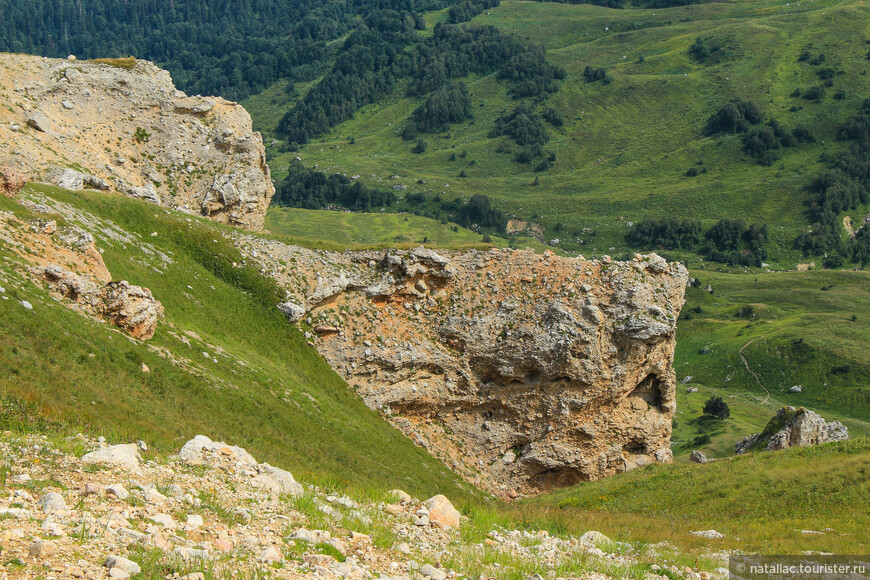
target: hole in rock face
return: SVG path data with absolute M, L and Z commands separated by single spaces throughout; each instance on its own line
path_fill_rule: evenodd
M 661 382 L 656 375 L 650 373 L 635 387 L 630 396 L 636 396 L 640 398 L 648 404 L 656 408 L 657 410 L 662 411 L 662 401 Z
M 647 448 L 645 443 L 637 440 L 633 440 L 628 442 L 623 446 L 623 450 L 628 453 L 634 455 L 642 455 L 647 454 Z
M 568 467 L 559 467 L 546 470 L 536 474 L 530 479 L 533 485 L 545 490 L 567 487 L 589 480 L 589 476 L 575 469 Z

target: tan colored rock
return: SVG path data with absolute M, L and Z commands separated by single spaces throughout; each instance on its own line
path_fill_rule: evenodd
M 849 440 L 848 429 L 838 421 L 827 422 L 818 414 L 805 408 L 783 407 L 777 413 L 769 422 L 764 431 L 769 435 L 762 433 L 748 436 L 735 445 L 735 453 L 741 454 L 754 450 L 774 451 L 796 447 L 812 446 L 832 442 Z
M 184 211 L 204 215 L 217 221 L 255 230 L 261 229 L 269 202 L 274 193 L 261 135 L 253 130 L 250 115 L 236 103 L 216 97 L 186 96 L 175 88 L 169 73 L 146 61 L 131 60 L 131 68 L 87 61 L 43 58 L 19 54 L 0 54 L 4 81 L 0 86 L 0 102 L 27 102 L 26 110 L 15 106 L 0 110 L 0 166 L 13 167 L 18 174 L 29 174 L 50 182 L 61 179 L 66 187 L 111 190 Z M 7 128 L 22 127 L 17 132 Z
M 681 264 L 671 264 L 655 254 L 639 255 L 627 262 L 575 259 L 518 250 L 495 250 L 451 254 L 424 249 L 378 252 L 320 253 L 239 234 L 237 242 L 247 258 L 272 274 L 287 293 L 287 301 L 305 307 L 305 321 L 315 330 L 306 337 L 372 408 L 381 411 L 396 427 L 470 481 L 504 498 L 541 492 L 611 475 L 655 462 L 671 462 L 670 438 L 675 406 L 674 346 L 676 325 L 689 275 Z
M 134 444 L 120 444 L 102 448 L 86 454 L 81 458 L 82 464 L 101 465 L 108 467 L 118 467 L 134 473 L 139 472 L 139 466 L 140 458 L 137 446 Z
M 138 286 L 132 285 L 125 281 L 108 283 L 103 289 L 102 295 L 104 305 L 102 309 L 105 316 L 113 323 L 135 338 L 142 340 L 146 340 L 153 337 L 158 320 L 163 318 L 164 312 L 162 304 L 152 296 L 150 290 Z
M 28 549 L 28 553 L 32 556 L 38 558 L 49 558 L 57 552 L 57 545 L 51 540 L 38 539 L 31 544 Z
M 405 504 L 413 502 L 412 496 L 406 492 L 400 489 L 394 489 L 389 491 L 389 495 L 395 500 L 399 503 Z
M 22 189 L 26 182 L 26 178 L 22 175 L 9 167 L 0 166 L 0 193 L 10 198 L 14 198 L 18 192 Z
M 444 495 L 439 494 L 425 501 L 424 504 L 429 510 L 428 517 L 431 524 L 438 527 L 459 529 L 460 525 L 461 514 Z
M 153 337 L 158 321 L 164 317 L 163 305 L 152 296 L 150 290 L 130 284 L 126 281 L 112 282 L 100 287 L 93 279 L 79 275 L 53 264 L 43 269 L 42 274 L 50 290 L 75 303 L 91 314 L 106 319 L 139 340 L 147 340 Z M 148 367 L 143 365 L 146 373 Z

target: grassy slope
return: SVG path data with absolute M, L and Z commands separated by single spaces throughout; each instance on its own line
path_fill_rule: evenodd
M 867 530 L 870 523 L 870 440 L 863 440 L 776 452 L 756 453 L 707 464 L 655 465 L 596 482 L 587 483 L 527 501 L 530 510 L 561 508 L 556 513 L 578 528 L 594 525 L 606 533 L 626 534 L 652 542 L 668 540 L 680 543 L 691 542 L 688 531 L 713 528 L 725 534 L 725 540 L 694 540 L 701 545 L 761 552 L 765 554 L 798 553 L 809 550 L 848 554 L 865 552 L 870 546 L 870 534 Z M 802 534 L 801 530 L 822 530 L 833 529 L 825 534 Z
M 564 128 L 553 131 L 547 150 L 556 152 L 558 160 L 535 187 L 531 167 L 513 163 L 511 155 L 494 153 L 501 140 L 487 138 L 495 117 L 514 106 L 494 77 L 469 78 L 476 119 L 452 128 L 449 134 L 427 136 L 429 152 L 416 156 L 398 135 L 405 120 L 420 102 L 396 94 L 363 109 L 324 138 L 309 144 L 299 154 L 308 165 L 361 176 L 372 183 L 387 182 L 390 175 L 399 175 L 409 191 L 484 193 L 499 199 L 502 206 L 527 217 L 540 213 L 546 226 L 561 220 L 570 232 L 586 226 L 597 231 L 596 239 L 578 250 L 603 252 L 620 247 L 628 222 L 646 215 L 674 215 L 711 221 L 728 215 L 767 222 L 772 226 L 773 253 L 784 260 L 795 260 L 788 244 L 802 228 L 803 189 L 820 167 L 818 155 L 831 148 L 836 125 L 854 112 L 869 92 L 865 38 L 869 21 L 867 4 L 853 0 L 827 0 L 789 4 L 757 0 L 649 10 L 614 10 L 588 5 L 570 5 L 509 0 L 474 19 L 547 45 L 551 59 L 570 73 L 560 92 L 549 99 L 567 120 Z M 710 138 L 700 135 L 705 119 L 723 103 L 736 96 L 752 99 L 789 128 L 801 123 L 811 127 L 823 143 L 791 149 L 769 168 L 741 158 L 739 137 Z M 796 59 L 806 46 L 828 55 L 826 65 L 842 71 L 820 105 L 788 97 L 795 88 L 819 84 L 815 68 Z M 719 39 L 729 47 L 733 57 L 715 66 L 691 62 L 686 51 L 699 35 Z M 273 128 L 281 103 L 253 97 L 247 104 L 261 129 Z M 611 85 L 585 83 L 581 74 L 586 65 L 606 66 L 615 79 Z M 701 159 L 709 172 L 694 179 L 682 175 Z M 290 155 L 286 154 L 273 156 L 277 176 Z M 450 153 L 468 150 L 467 159 L 448 162 Z M 833 93 L 845 89 L 846 100 L 833 100 Z M 457 178 L 463 168 L 469 177 Z M 793 104 L 803 108 L 791 113 Z
M 167 212 L 134 200 L 95 193 L 71 193 L 40 186 L 39 190 L 111 221 L 172 256 L 175 263 L 158 274 L 136 247 L 100 237 L 97 242 L 114 277 L 149 287 L 166 308 L 166 320 L 149 343 L 133 342 L 106 325 L 92 322 L 58 303 L 30 282 L 21 281 L 3 264 L 0 280 L 11 300 L 0 300 L 0 428 L 28 429 L 53 421 L 65 429 L 84 429 L 117 440 L 144 439 L 162 450 L 177 450 L 184 441 L 199 433 L 244 446 L 260 460 L 287 467 L 304 481 L 341 481 L 357 487 L 404 488 L 422 495 L 439 491 L 464 499 L 476 494 L 444 467 L 365 406 L 269 302 L 269 288 L 256 275 L 246 278 L 228 264 L 243 261 L 217 233 L 219 225 Z M 197 375 L 183 371 L 154 352 L 155 346 L 204 369 Z M 204 342 L 192 339 L 190 348 L 169 334 L 193 330 Z M 0 197 L 0 209 L 29 213 L 20 206 Z M 32 312 L 21 307 L 20 299 L 34 304 Z M 143 361 L 151 372 L 140 371 Z M 205 350 L 217 363 L 201 355 Z M 21 418 L 27 412 L 32 422 Z
M 429 247 L 456 249 L 483 249 L 508 246 L 508 240 L 498 237 L 492 238 L 492 243 L 483 243 L 483 235 L 461 227 L 456 232 L 451 229 L 456 224 L 442 224 L 436 220 L 412 215 L 400 214 L 350 213 L 334 211 L 306 210 L 293 208 L 271 207 L 266 216 L 266 228 L 272 236 L 290 243 L 327 249 L 385 248 L 414 247 L 424 244 Z M 511 237 L 511 246 L 521 248 L 530 247 L 539 251 L 546 249 L 543 244 L 527 235 Z
M 870 432 L 870 364 L 866 355 L 866 346 L 870 340 L 870 274 L 863 272 L 812 271 L 788 273 L 762 273 L 755 275 L 696 272 L 703 285 L 710 284 L 714 290 L 712 296 L 701 288 L 689 288 L 682 318 L 678 323 L 675 363 L 678 379 L 692 376 L 690 384 L 678 386 L 678 424 L 675 432 L 676 452 L 688 452 L 687 442 L 704 433 L 710 433 L 713 441 L 702 449 L 716 456 L 732 455 L 734 442 L 749 433 L 760 431 L 776 410 L 784 404 L 809 407 L 830 419 L 841 419 L 855 435 Z M 703 401 L 713 394 L 724 397 L 732 408 L 733 418 L 724 423 L 700 419 Z M 747 371 L 739 355 L 740 349 L 751 341 L 743 353 L 762 385 Z M 751 318 L 737 317 L 737 311 L 748 305 L 753 306 L 754 314 Z M 793 385 L 802 385 L 802 393 L 788 393 Z M 688 386 L 700 387 L 699 393 L 687 394 Z

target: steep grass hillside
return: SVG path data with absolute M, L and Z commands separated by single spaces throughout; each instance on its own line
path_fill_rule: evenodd
M 790 244 L 807 225 L 803 204 L 811 181 L 822 167 L 819 155 L 844 148 L 835 138 L 837 128 L 870 94 L 867 70 L 868 6 L 856 0 L 823 0 L 795 3 L 747 0 L 663 9 L 614 10 L 596 6 L 507 0 L 473 19 L 547 46 L 549 60 L 568 71 L 559 91 L 545 101 L 565 119 L 562 128 L 548 127 L 550 142 L 543 147 L 557 159 L 548 170 L 537 173 L 534 165 L 514 162 L 518 146 L 506 137 L 488 137 L 496 118 L 517 106 L 494 76 L 467 78 L 475 119 L 450 127 L 449 132 L 424 136 L 430 146 L 423 154 L 412 153 L 414 143 L 401 140 L 402 128 L 422 99 L 405 98 L 401 85 L 391 96 L 364 108 L 323 138 L 308 144 L 297 153 L 280 153 L 280 145 L 269 146 L 277 179 L 292 156 L 299 155 L 309 167 L 360 175 L 371 184 L 405 185 L 408 191 L 451 196 L 486 193 L 506 210 L 546 225 L 545 239 L 559 238 L 562 246 L 591 254 L 622 250 L 628 223 L 647 216 L 701 219 L 707 226 L 724 216 L 768 223 L 772 232 L 769 249 L 775 260 L 792 264 L 798 257 Z M 705 121 L 724 104 L 737 97 L 758 102 L 766 119 L 776 118 L 788 131 L 802 124 L 814 134 L 816 142 L 779 150 L 780 159 L 764 167 L 742 151 L 740 135 L 704 135 Z M 277 86 L 246 101 L 258 128 L 271 135 L 281 112 L 295 103 Z M 612 83 L 585 81 L 585 66 L 605 67 Z M 698 37 L 712 54 L 704 61 L 689 54 Z M 795 89 L 805 90 L 822 87 L 820 101 L 793 96 Z M 443 17 L 441 12 L 428 14 L 429 25 Z M 298 85 L 301 96 L 310 85 Z M 694 167 L 698 176 L 685 176 Z
M 115 195 L 67 192 L 45 186 L 28 186 L 23 196 L 47 196 L 50 204 L 62 203 L 81 215 L 68 221 L 88 220 L 112 277 L 150 288 L 166 309 L 166 320 L 148 343 L 138 342 L 68 309 L 12 269 L 10 248 L 0 247 L 0 286 L 6 288 L 0 306 L 0 429 L 29 430 L 52 428 L 103 434 L 113 441 L 145 439 L 163 451 L 176 451 L 186 440 L 199 433 L 248 448 L 257 457 L 285 467 L 309 481 L 329 481 L 358 488 L 406 488 L 423 495 L 440 491 L 462 499 L 477 495 L 446 468 L 367 408 L 274 306 L 283 297 L 272 283 L 250 267 L 233 267 L 244 260 L 221 234 L 222 226 Z M 0 208 L 30 219 L 34 214 L 1 196 Z M 172 261 L 168 264 L 157 259 L 161 251 Z M 32 303 L 33 310 L 22 308 L 22 299 Z

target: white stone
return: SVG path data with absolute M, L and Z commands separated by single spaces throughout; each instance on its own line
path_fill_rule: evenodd
M 139 467 L 140 458 L 138 449 L 135 444 L 120 444 L 102 448 L 84 455 L 81 459 L 82 463 L 87 464 L 121 468 L 133 472 L 139 472 L 140 466 Z

